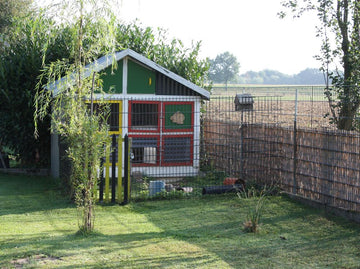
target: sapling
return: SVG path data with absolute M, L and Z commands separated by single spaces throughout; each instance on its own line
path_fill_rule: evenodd
M 68 26 L 73 34 L 73 39 L 68 45 L 73 47 L 73 59 L 62 59 L 48 65 L 44 65 L 43 72 L 39 77 L 39 81 L 37 85 L 37 94 L 35 100 L 35 106 L 36 110 L 34 116 L 36 125 L 38 121 L 50 115 L 52 123 L 51 131 L 60 135 L 67 146 L 67 155 L 72 164 L 71 175 L 72 195 L 80 212 L 79 226 L 80 232 L 86 234 L 92 232 L 94 228 L 94 215 L 95 191 L 100 163 L 100 159 L 104 153 L 104 146 L 109 140 L 107 120 L 107 109 L 98 109 L 95 113 L 92 107 L 94 91 L 102 92 L 100 75 L 94 72 L 89 76 L 85 76 L 86 65 L 94 61 L 99 55 L 99 48 L 107 48 L 107 54 L 115 51 L 114 22 L 110 13 L 103 1 L 97 7 L 97 2 L 89 0 L 64 1 L 64 10 L 73 16 L 73 20 Z M 96 101 L 101 104 L 101 99 Z

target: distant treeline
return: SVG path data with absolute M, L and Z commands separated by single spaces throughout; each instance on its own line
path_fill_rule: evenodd
M 244 84 L 256 84 L 279 85 L 325 85 L 324 74 L 316 68 L 308 68 L 294 75 L 290 75 L 284 74 L 278 71 L 272 70 L 265 70 L 257 72 L 249 71 L 245 73 L 240 75 L 235 79 L 234 79 L 233 83 Z

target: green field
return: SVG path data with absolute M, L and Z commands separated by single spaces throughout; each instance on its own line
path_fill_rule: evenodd
M 87 237 L 77 235 L 77 214 L 74 205 L 62 196 L 56 186 L 49 178 L 4 175 L 0 173 L 0 268 L 360 268 L 360 226 L 343 219 L 327 216 L 323 212 L 296 203 L 283 196 L 271 197 L 266 204 L 260 232 L 256 234 L 243 232 L 242 226 L 248 207 L 254 206 L 254 199 L 238 199 L 235 194 L 229 195 L 196 197 L 190 199 L 147 201 L 135 203 L 125 206 L 112 205 L 108 206 L 96 206 L 96 233 Z

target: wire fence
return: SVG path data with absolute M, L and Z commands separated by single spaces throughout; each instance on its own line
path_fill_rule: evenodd
M 168 97 L 160 100 L 156 98 L 112 100 L 111 119 L 111 131 L 119 137 L 126 132 L 131 142 L 128 152 L 130 161 L 130 196 L 132 200 L 187 197 L 217 193 L 234 192 L 248 182 L 255 181 L 264 184 L 276 184 L 287 192 L 331 206 L 360 212 L 360 135 L 356 132 L 337 131 L 325 116 L 329 111 L 329 106 L 320 87 L 297 88 L 263 89 L 259 92 L 251 91 L 245 92 L 241 90 L 220 95 L 213 95 L 210 101 L 202 102 L 195 97 Z M 115 178 L 108 172 L 109 188 L 121 189 L 110 181 L 124 182 L 125 176 L 115 154 L 114 161 L 117 168 Z M 108 167 L 112 166 L 110 157 L 104 160 Z M 124 152 L 124 146 L 116 152 Z M 120 174 L 124 180 L 119 181 Z M 124 106 L 129 109 L 123 111 Z
M 278 87 L 242 87 L 232 88 L 227 91 L 223 89 L 222 91 L 216 90 L 212 96 L 211 104 L 207 105 L 207 113 L 222 120 L 241 120 L 240 116 L 244 117 L 245 122 L 263 124 L 274 124 L 285 127 L 292 126 L 294 121 L 295 111 L 295 105 L 297 108 L 297 123 L 299 127 L 306 128 L 317 128 L 335 129 L 335 126 L 329 123 L 329 118 L 326 116 L 330 113 L 329 104 L 324 94 L 324 86 L 304 86 L 298 87 L 280 86 Z M 254 98 L 253 110 L 239 110 L 245 114 L 235 113 L 235 108 L 234 99 L 237 94 L 249 94 Z M 220 115 L 216 114 L 220 111 Z
M 201 98 L 196 96 L 163 96 L 159 97 L 149 96 L 135 96 L 130 98 L 122 98 L 110 100 L 108 123 L 110 127 L 110 134 L 113 138 L 113 143 L 106 147 L 99 189 L 99 201 L 111 202 L 119 202 L 123 201 L 129 185 L 130 187 L 130 196 L 132 200 L 172 197 L 189 197 L 218 191 L 222 188 L 228 191 L 234 191 L 233 186 L 223 188 L 226 175 L 224 171 L 211 171 L 205 167 L 201 155 L 202 128 L 201 124 L 202 112 Z M 130 159 L 130 183 L 127 178 L 125 156 Z M 125 151 L 124 136 L 129 138 L 129 150 Z M 100 109 L 101 103 L 96 103 L 95 110 Z
M 253 108 L 236 110 L 233 97 L 228 96 L 215 97 L 207 104 L 205 117 L 203 142 L 205 149 L 207 162 L 217 169 L 246 181 L 253 180 L 269 184 L 278 184 L 285 191 L 329 206 L 360 212 L 360 164 L 360 135 L 356 132 L 337 131 L 325 116 L 329 111 L 327 100 L 321 100 L 321 95 L 316 96 L 314 88 L 309 88 L 306 92 L 312 92 L 311 97 L 302 95 L 294 89 L 281 96 L 254 96 Z

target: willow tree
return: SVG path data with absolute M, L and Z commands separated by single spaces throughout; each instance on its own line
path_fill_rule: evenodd
M 0 0 L 0 33 L 3 33 L 6 29 L 7 27 L 11 25 L 13 20 L 16 18 L 26 17 L 25 16 L 27 12 L 31 12 L 31 5 L 33 1 L 34 0 Z
M 39 77 L 39 81 L 37 85 L 38 92 L 35 101 L 36 110 L 34 116 L 36 123 L 50 114 L 52 123 L 51 131 L 58 134 L 64 139 L 67 146 L 66 152 L 72 163 L 71 180 L 73 188 L 73 193 L 80 215 L 79 227 L 81 232 L 88 233 L 94 229 L 94 218 L 95 188 L 97 180 L 97 175 L 100 164 L 100 159 L 103 154 L 103 147 L 109 136 L 106 121 L 106 109 L 95 114 L 88 104 L 92 104 L 92 95 L 95 90 L 101 92 L 101 83 L 99 75 L 86 68 L 86 65 L 94 62 L 100 54 L 109 54 L 114 53 L 115 49 L 114 21 L 108 5 L 89 0 L 63 1 L 63 14 L 70 19 L 68 24 L 59 18 L 61 25 L 53 27 L 68 27 L 72 33 L 69 47 L 73 48 L 69 59 L 61 59 L 44 66 L 43 72 Z M 91 72 L 90 76 L 84 76 L 85 72 Z M 49 36 L 49 40 L 53 37 Z
M 322 69 L 325 73 L 327 86 L 325 89 L 325 94 L 329 102 L 332 122 L 336 124 L 339 129 L 350 130 L 357 128 L 356 117 L 358 113 L 360 104 L 360 6 L 360 0 L 301 0 L 287 0 L 282 2 L 282 5 L 293 13 L 296 17 L 300 16 L 307 11 L 316 11 L 319 21 L 318 32 L 318 36 L 322 38 L 321 54 L 316 58 L 322 61 Z M 281 12 L 279 16 L 284 17 L 287 12 Z M 339 62 L 340 66 L 333 66 L 333 64 Z M 332 88 L 329 84 L 329 80 L 332 80 Z

